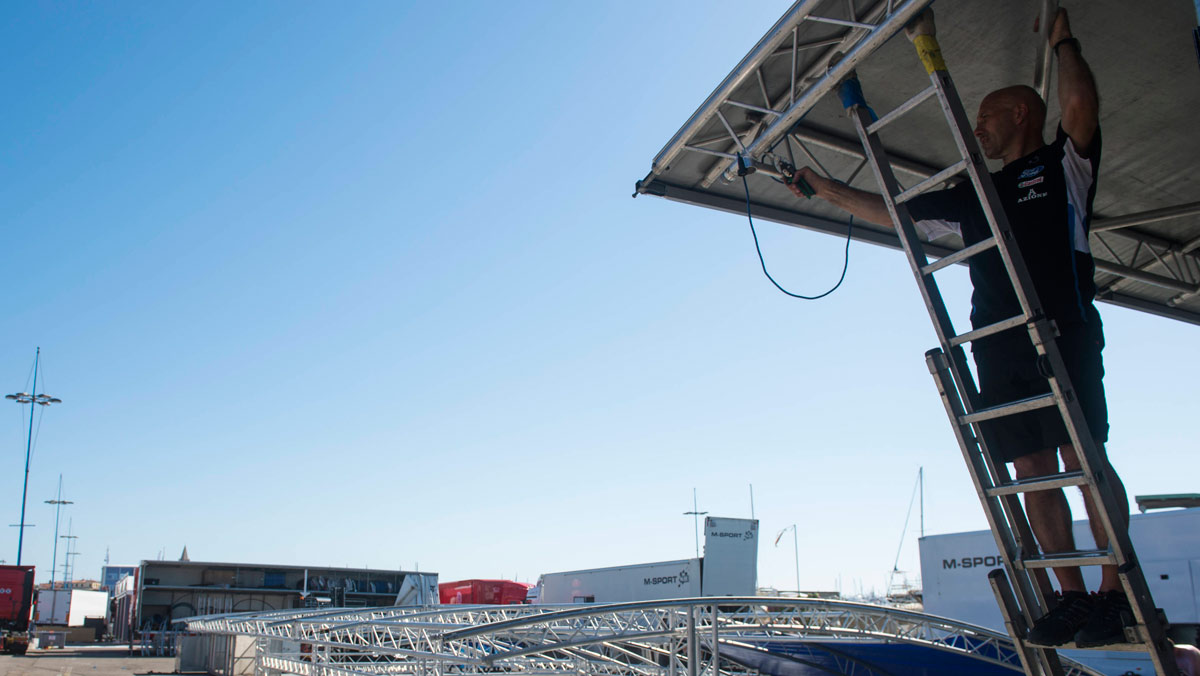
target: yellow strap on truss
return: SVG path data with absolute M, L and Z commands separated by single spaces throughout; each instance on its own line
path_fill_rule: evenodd
M 929 74 L 933 74 L 936 71 L 946 71 L 947 69 L 942 56 L 939 45 L 935 37 L 931 35 L 919 35 L 914 38 L 913 43 L 917 50 L 919 57 Z

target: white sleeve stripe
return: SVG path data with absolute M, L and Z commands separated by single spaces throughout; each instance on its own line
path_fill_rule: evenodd
M 1065 142 L 1062 162 L 1066 184 L 1067 199 L 1072 208 L 1067 211 L 1073 215 L 1074 240 L 1076 250 L 1090 254 L 1090 246 L 1084 225 L 1088 214 L 1086 209 L 1087 195 L 1094 181 L 1092 162 L 1079 155 L 1072 140 L 1068 137 Z
M 942 219 L 925 219 L 914 222 L 914 226 L 924 234 L 929 241 L 933 241 L 941 237 L 951 234 L 961 235 L 961 223 Z

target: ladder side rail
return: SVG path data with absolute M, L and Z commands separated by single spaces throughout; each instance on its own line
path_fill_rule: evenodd
M 852 117 L 890 215 L 929 313 L 934 320 L 934 328 L 944 355 L 949 355 L 949 364 L 960 399 L 966 412 L 974 412 L 978 404 L 978 391 L 967 365 L 965 352 L 961 346 L 950 344 L 955 331 L 935 280 L 923 273 L 927 259 L 906 206 L 897 203 L 894 196 L 900 192 L 899 185 L 891 168 L 886 162 L 887 156 L 881 142 L 876 135 L 867 133 L 869 121 L 867 114 L 861 107 L 856 106 L 851 109 Z M 1009 479 L 1003 465 L 998 466 L 988 460 L 988 474 L 993 486 Z M 1028 534 L 1027 542 L 1032 542 L 1032 535 L 1026 524 L 1021 534 Z
M 928 313 L 934 320 L 934 329 L 943 351 L 949 353 L 952 348 L 950 340 L 954 335 L 953 324 L 939 290 L 932 279 L 922 274 L 922 269 L 929 263 L 905 204 L 896 202 L 895 196 L 902 191 L 890 166 L 886 161 L 887 156 L 879 137 L 866 131 L 870 121 L 867 111 L 856 105 L 850 108 L 850 114 L 879 187 L 894 228 L 903 247 L 911 269 L 917 281 Z M 968 405 L 976 401 L 977 393 L 973 390 L 962 393 Z M 960 363 L 961 350 L 952 361 L 952 368 L 962 367 L 965 373 L 965 359 Z M 967 409 L 973 412 L 974 406 Z
M 971 127 L 952 79 L 947 70 L 933 70 L 929 77 L 937 90 L 938 100 L 950 125 L 954 141 L 961 155 L 969 160 L 966 170 L 972 182 L 1021 308 L 1028 321 L 1027 327 L 1035 349 L 1040 357 L 1053 350 L 1055 357 L 1050 359 L 1053 374 L 1061 377 L 1061 383 L 1070 389 L 1069 382 L 1055 343 L 1052 326 L 1045 320 L 1041 304 L 1003 208 L 974 136 L 965 132 Z M 1075 408 L 1079 416 L 1076 420 L 1082 421 L 1082 410 L 1076 401 L 1066 402 L 1061 389 L 1055 389 L 1057 378 L 1050 378 L 1051 387 L 1073 442 L 1079 438 L 1076 428 L 1064 407 Z M 1045 608 L 1045 599 L 1051 592 L 1049 578 L 1043 572 L 1036 574 L 1040 607 Z M 1009 479 L 1007 468 L 1000 466 L 993 475 L 999 475 L 1005 483 Z M 1111 522 L 1105 528 L 1111 533 Z M 1090 474 L 1085 464 L 1081 469 Z
M 988 573 L 988 579 L 1004 620 L 1005 627 L 1011 637 L 1024 636 L 1025 626 L 1016 620 L 1021 617 L 1022 609 L 1015 598 L 1004 569 L 994 569 Z M 1044 675 L 1060 676 L 1065 674 L 1056 650 L 1040 648 L 1019 640 L 1014 640 L 1014 647 L 1021 662 L 1024 672 L 1033 676 Z
M 1047 379 L 1058 400 L 1060 413 L 1067 422 L 1067 430 L 1079 456 L 1080 464 L 1087 480 L 1083 488 L 1088 491 L 1098 513 L 1094 516 L 1100 521 L 1108 538 L 1108 550 L 1116 561 L 1121 581 L 1135 619 L 1145 633 L 1139 638 L 1146 643 L 1157 674 L 1175 674 L 1173 651 L 1165 636 L 1166 627 L 1160 621 L 1143 571 L 1135 554 L 1128 530 L 1114 523 L 1114 517 L 1119 510 L 1107 469 L 1101 465 L 1098 447 L 1091 435 L 1078 400 L 1067 376 L 1065 366 L 1056 345 L 1050 344 L 1039 351 L 1048 362 L 1052 373 L 1057 376 Z M 1082 435 L 1080 430 L 1089 431 Z
M 866 111 L 859 106 L 853 106 L 849 111 L 879 187 L 880 191 L 919 287 L 928 312 L 934 323 L 935 333 L 944 352 L 950 356 L 950 364 L 967 413 L 974 413 L 978 406 L 978 392 L 966 362 L 965 352 L 950 342 L 957 335 L 933 276 L 922 274 L 929 263 L 906 205 L 898 201 L 896 196 L 903 192 L 887 160 L 887 155 L 878 136 L 868 131 L 871 121 Z
M 1015 580 L 1022 602 L 1021 606 L 1027 615 L 1036 607 L 1043 613 L 1048 607 L 1047 599 L 1053 597 L 1054 590 L 1047 571 L 1043 569 L 1025 570 L 1032 579 L 1009 572 L 1009 580 Z M 1040 550 L 1023 506 L 1017 495 L 999 496 L 1017 545 L 1016 551 L 1022 560 L 1028 555 L 1037 554 Z M 995 463 L 989 448 L 982 424 L 975 424 L 972 428 L 993 487 L 1010 484 L 1013 480 L 1005 462 Z M 960 363 L 965 363 L 966 357 L 962 344 L 952 347 Z M 960 391 L 966 390 L 978 397 L 973 380 L 966 386 L 959 384 Z M 983 486 L 976 482 L 977 489 L 984 490 Z M 963 373 L 970 377 L 969 371 L 964 368 Z M 1020 562 L 1012 562 L 1015 567 Z M 1033 618 L 1027 617 L 1031 623 Z
M 1039 549 L 1030 524 L 1018 495 L 1000 495 L 1000 502 L 1004 509 L 1017 546 L 1014 552 L 1018 552 L 1022 560 L 1028 555 L 1038 553 Z M 1022 576 L 1010 574 L 1010 578 L 1017 581 L 1021 597 L 1025 602 L 1022 607 L 1028 609 L 1035 607 L 1044 610 L 1047 606 L 1046 599 L 1053 597 L 1053 588 L 1046 570 L 1041 568 L 1028 571 L 1033 578 L 1032 584 Z M 992 481 L 992 487 L 1010 484 L 1013 480 L 1005 462 L 996 463 L 988 447 L 987 438 L 982 425 L 976 424 L 969 428 L 973 433 L 983 462 Z M 965 351 L 961 345 L 956 345 L 952 348 L 961 364 L 966 362 Z M 965 390 L 978 397 L 973 381 L 967 384 L 959 383 L 960 393 Z M 977 490 L 985 490 L 985 486 L 976 481 Z M 967 410 L 964 404 L 963 413 Z
M 1014 292 L 1022 311 L 1030 324 L 1031 337 L 1036 331 L 1044 334 L 1042 344 L 1052 338 L 1048 324 L 1033 327 L 1045 316 L 1026 266 L 990 175 L 974 136 L 967 133 L 973 126 L 968 120 L 955 87 L 948 71 L 937 70 L 929 75 L 937 90 L 938 100 L 946 118 L 950 123 L 953 139 L 961 156 L 968 159 L 966 171 L 978 196 L 983 213 L 996 240 L 997 248 L 1013 286 Z
M 1067 427 L 1072 443 L 1079 453 L 1081 467 L 1087 479 L 1086 487 L 1098 508 L 1100 520 L 1109 538 L 1109 549 L 1121 567 L 1136 567 L 1137 563 L 1126 528 L 1118 528 L 1112 519 L 1118 508 L 1107 470 L 1101 463 L 1098 446 L 1090 433 L 1082 434 L 1079 430 L 1089 430 L 1077 397 L 1071 386 L 1060 352 L 1048 345 L 1039 351 L 1056 377 L 1049 378 L 1050 385 L 1059 400 L 1059 409 L 1064 418 L 1069 420 Z M 1131 594 L 1135 590 L 1127 589 Z M 1133 611 L 1138 614 L 1136 606 Z
M 1099 467 L 1099 454 L 1090 433 L 1083 435 L 1079 430 L 1088 430 L 1083 413 L 1056 345 L 1051 324 L 1045 320 L 1041 305 L 1003 209 L 995 209 L 1000 202 L 973 135 L 967 137 L 962 130 L 970 128 L 955 87 L 947 71 L 937 70 L 929 74 L 938 90 L 938 98 L 954 132 L 955 141 L 964 157 L 970 158 L 967 169 L 997 243 L 997 247 L 1012 282 L 1015 294 L 1029 321 L 1029 334 L 1039 357 L 1046 360 L 1052 375 L 1048 380 L 1071 440 L 1078 450 L 1081 468 L 1089 478 L 1087 484 L 1100 521 L 1109 539 L 1109 550 L 1118 561 L 1121 582 L 1129 597 L 1135 618 L 1145 631 L 1144 640 L 1156 669 L 1161 674 L 1176 674 L 1173 656 L 1165 637 L 1165 631 L 1149 601 L 1151 597 L 1143 574 L 1134 557 L 1127 529 L 1114 529 L 1113 518 L 1117 508 L 1110 484 L 1106 479 L 1098 481 L 1093 467 Z
M 1056 345 L 1054 331 L 1050 323 L 1045 320 L 1041 304 L 1005 213 L 973 135 L 966 134 L 964 130 L 971 128 L 952 80 L 947 71 L 939 70 L 930 74 L 938 93 L 938 100 L 951 124 L 954 140 L 963 156 L 970 158 L 967 170 L 997 244 L 997 248 L 1010 278 L 1015 296 L 1029 321 L 1027 325 L 1033 346 L 1041 359 L 1045 359 L 1053 376 L 1048 379 L 1071 439 L 1077 449 L 1081 449 L 1081 468 L 1088 476 L 1095 476 L 1091 468 L 1099 457 L 1090 435 L 1080 435 L 1078 429 L 1088 429 Z M 1108 510 L 1104 510 L 1105 531 L 1113 530 Z
M 971 426 L 956 422 L 964 412 L 945 353 L 936 348 L 926 353 L 926 362 L 949 418 L 953 421 L 954 432 L 999 551 L 1008 579 L 1017 581 L 1017 590 L 1025 601 L 1017 605 L 1021 616 L 1013 617 L 1007 607 L 1002 606 L 1006 621 L 1027 673 L 1038 673 L 1030 670 L 1026 652 L 1030 648 L 1019 639 L 1034 620 L 1031 599 L 1035 600 L 1040 609 L 1044 610 L 1044 595 L 1038 596 L 1041 586 L 1032 586 L 1029 576 L 1016 569 L 1018 558 L 1035 542 L 1019 502 L 1014 495 L 998 497 L 990 496 L 984 488 L 982 477 L 986 474 L 991 475 L 993 467 L 985 447 L 980 446 L 981 438 L 972 434 Z M 1061 668 L 1055 656 L 1039 654 L 1036 661 L 1041 664 L 1043 674 L 1061 674 Z M 1039 571 L 1048 586 L 1048 579 L 1044 571 Z
M 1048 599 L 1054 597 L 1054 590 L 1047 570 L 1039 568 L 1026 569 L 1027 576 L 1015 575 L 1010 574 L 1010 579 L 1015 580 L 1022 603 L 1022 608 L 1027 614 L 1035 607 L 1039 609 L 1039 613 L 1044 613 L 1048 607 Z M 1030 523 L 1018 494 L 999 496 L 1009 518 L 1009 525 L 1014 529 L 1021 560 L 1040 551 Z M 975 425 L 975 432 L 983 449 L 983 456 L 997 485 L 1011 484 L 1011 476 L 1005 462 L 995 463 L 991 454 L 987 449 L 986 438 L 980 425 Z M 1014 562 L 1015 567 L 1020 562 Z
M 870 120 L 866 111 L 861 106 L 853 106 L 850 113 L 886 204 L 929 313 L 934 320 L 934 327 L 944 354 L 950 354 L 949 365 L 960 400 L 969 412 L 978 400 L 978 393 L 966 362 L 965 351 L 959 346 L 952 346 L 953 327 L 935 279 L 922 273 L 927 260 L 906 205 L 897 203 L 894 196 L 902 192 L 891 168 L 886 162 L 886 153 L 878 136 L 867 132 Z M 1017 554 L 1036 551 L 1036 542 L 1017 496 L 1009 496 L 1001 502 L 1006 513 L 1005 528 L 1015 524 L 1014 548 L 1010 548 L 997 536 L 997 544 L 1009 567 L 1015 566 L 1013 559 Z M 1032 584 L 1023 576 L 1015 575 L 1027 615 L 1035 606 L 1044 612 L 1046 598 L 1051 592 L 1048 576 L 1042 571 L 1033 576 L 1037 585 Z M 993 486 L 1008 479 L 1007 469 L 1001 464 L 992 463 L 990 453 L 983 453 L 986 472 Z M 972 469 L 977 490 L 983 490 L 981 475 Z M 960 434 L 958 418 L 953 418 L 956 434 Z M 993 533 L 998 533 L 993 522 Z
M 860 138 L 872 161 L 872 168 L 883 191 L 883 197 L 906 252 L 944 351 L 953 349 L 949 341 L 953 334 L 953 328 L 934 280 L 922 272 L 927 263 L 906 207 L 894 198 L 901 192 L 889 166 L 879 161 L 886 156 L 877 137 L 867 131 L 868 119 L 861 107 L 853 107 L 852 112 Z M 989 174 L 978 170 L 982 161 L 976 147 L 973 156 L 963 139 L 965 116 L 947 73 L 934 71 L 930 77 L 938 88 L 939 100 L 949 121 L 957 124 L 955 138 L 975 185 L 1007 268 L 1017 287 L 1024 277 L 1029 294 L 1017 294 L 1033 337 L 1050 332 L 1048 321 L 1028 321 L 1040 315 L 1040 308 L 1022 260 L 1006 256 L 1005 241 L 1012 241 L 1011 232 L 1003 213 L 988 208 L 987 195 L 991 192 L 991 204 L 998 204 Z M 1039 607 L 1039 617 L 1046 609 L 1045 599 L 1051 589 L 1046 571 L 1030 571 L 1013 558 L 1016 548 L 1015 537 L 1009 529 L 1015 528 L 1023 536 L 1019 551 L 1025 552 L 1035 541 L 1018 497 L 1011 495 L 999 500 L 1007 512 L 1003 534 L 988 511 L 994 534 L 1021 593 L 1023 613 L 1029 618 L 1033 607 Z M 953 350 L 949 364 L 954 381 L 969 409 L 978 394 L 961 350 Z M 994 484 L 1007 478 L 1007 468 L 990 461 L 990 453 L 983 452 L 983 457 Z M 977 490 L 982 490 L 978 472 L 974 472 Z M 949 84 L 953 99 L 948 96 L 943 84 Z M 1023 637 L 1013 636 L 1019 644 Z M 1005 541 L 1013 542 L 1013 546 L 1006 546 Z M 1012 569 L 1020 567 L 1020 575 Z
M 1047 570 L 1038 568 L 1030 569 L 1024 567 L 1021 562 L 1029 556 L 1038 554 L 1040 550 L 1023 505 L 1017 494 L 998 496 L 1008 519 L 1007 523 L 1013 532 L 1018 558 L 1010 563 L 1009 579 L 1015 582 L 1027 621 L 1033 624 L 1032 609 L 1037 608 L 1040 615 L 1048 609 L 1048 599 L 1053 597 L 1054 591 Z M 995 462 L 987 444 L 982 424 L 974 424 L 973 429 L 984 462 L 993 481 L 993 486 L 1011 484 L 1011 476 L 1005 462 Z M 1014 574 L 1012 568 L 1023 568 L 1028 575 Z M 977 483 L 978 491 L 985 488 Z
M 928 263 L 906 205 L 896 202 L 895 196 L 902 191 L 887 160 L 887 155 L 878 136 L 867 132 L 870 121 L 867 112 L 857 105 L 851 109 L 851 115 L 887 207 L 928 311 L 934 322 L 934 328 L 944 355 L 949 355 L 948 360 L 960 398 L 967 413 L 974 412 L 978 404 L 978 391 L 967 365 L 965 352 L 961 347 L 951 343 L 954 333 L 953 325 L 935 280 L 922 272 Z M 988 474 L 994 485 L 1008 477 L 1006 471 L 998 476 L 990 462 Z

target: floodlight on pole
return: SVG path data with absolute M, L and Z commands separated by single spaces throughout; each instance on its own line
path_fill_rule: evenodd
M 795 550 L 795 568 L 797 591 L 798 595 L 800 591 L 800 572 L 799 565 L 798 542 L 798 532 L 796 523 L 781 530 L 778 534 L 775 540 L 776 547 L 785 533 L 789 530 L 793 531 Z
M 698 517 L 701 515 L 706 515 L 708 511 L 698 511 L 697 494 L 695 487 L 693 490 L 694 506 L 692 511 L 682 513 L 685 515 L 690 515 L 694 516 L 695 526 L 696 554 L 696 559 L 700 558 L 699 541 L 699 536 Z
M 68 588 L 71 582 L 72 563 L 69 557 L 76 555 L 78 553 L 71 550 L 74 541 L 79 536 L 69 535 L 62 535 L 61 538 L 69 540 L 64 558 L 63 568 L 64 578 L 63 588 Z
M 68 585 L 73 585 L 73 576 L 74 568 L 75 564 L 73 558 L 69 563 L 68 571 L 69 579 Z M 65 558 L 67 557 L 73 557 L 77 556 L 81 553 L 77 551 L 71 551 L 65 554 Z
M 6 395 L 5 398 L 23 404 L 31 404 L 30 411 L 30 418 L 25 465 L 20 522 L 18 525 L 19 529 L 19 538 L 16 565 L 21 565 L 23 543 L 23 533 L 26 526 L 25 517 L 29 472 L 32 444 L 34 415 L 35 405 L 46 406 L 53 404 L 61 403 L 60 399 L 44 394 L 37 394 L 37 376 L 40 357 L 40 347 L 38 347 L 35 356 L 32 393 L 26 393 L 22 392 Z
M 60 472 L 58 490 L 56 499 L 43 501 L 47 504 L 51 504 L 55 505 L 56 512 L 55 525 L 55 533 L 51 571 L 51 618 L 55 617 L 57 594 L 53 591 L 55 588 L 55 576 L 57 565 L 57 540 L 60 539 L 59 534 L 59 518 L 62 505 L 75 504 L 71 501 L 62 499 L 62 476 Z

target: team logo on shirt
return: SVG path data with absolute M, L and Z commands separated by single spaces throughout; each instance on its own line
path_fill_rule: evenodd
M 1038 175 L 1044 170 L 1044 165 L 1038 165 L 1038 166 L 1026 169 L 1018 176 L 1018 180 L 1028 179 Z
M 1019 182 L 1017 188 L 1025 188 L 1042 183 L 1045 177 L 1043 176 L 1039 176 L 1032 179 Z
M 1018 199 L 1016 203 L 1024 203 L 1036 199 L 1042 198 L 1047 196 L 1049 192 L 1044 192 L 1040 193 L 1036 192 L 1032 187 L 1025 196 Z

